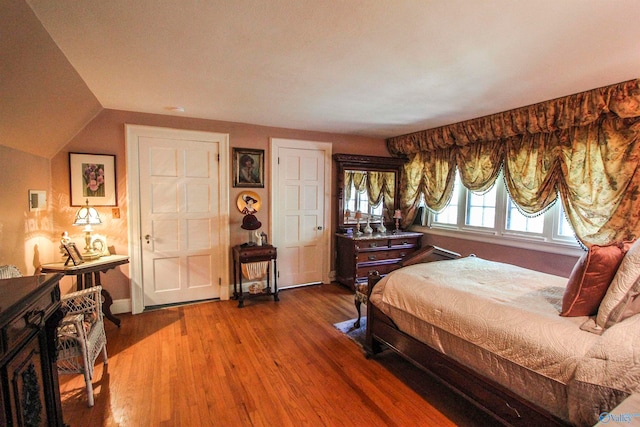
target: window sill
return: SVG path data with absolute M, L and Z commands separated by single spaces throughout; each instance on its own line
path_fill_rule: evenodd
M 455 238 L 465 240 L 478 241 L 492 244 L 556 254 L 575 256 L 579 257 L 585 252 L 577 242 L 565 241 L 555 241 L 551 242 L 538 238 L 527 238 L 509 234 L 499 235 L 494 232 L 490 233 L 466 229 L 463 231 L 459 230 L 413 225 L 410 230 L 428 234 Z

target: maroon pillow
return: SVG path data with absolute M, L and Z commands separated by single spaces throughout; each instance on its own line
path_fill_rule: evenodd
M 563 298 L 561 316 L 571 317 L 576 316 L 586 316 L 595 315 L 602 300 L 624 256 L 631 246 L 630 241 L 603 246 L 593 245 L 577 262 L 570 275 Z

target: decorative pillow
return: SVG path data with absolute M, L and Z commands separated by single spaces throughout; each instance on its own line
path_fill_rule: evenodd
M 598 310 L 596 321 L 597 325 L 602 328 L 606 328 L 617 322 L 621 321 L 634 314 L 640 312 L 637 301 L 634 305 L 635 295 L 640 289 L 640 284 L 638 280 L 640 276 L 640 238 L 631 247 L 623 259 L 617 272 Z
M 563 298 L 561 316 L 573 317 L 595 315 L 625 255 L 631 246 L 630 241 L 603 246 L 593 245 L 576 263 L 569 278 Z

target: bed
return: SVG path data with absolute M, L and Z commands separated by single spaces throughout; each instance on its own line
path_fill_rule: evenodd
M 594 425 L 602 412 L 609 411 L 631 394 L 640 390 L 640 315 L 632 315 L 595 333 L 584 326 L 595 321 L 595 316 L 560 316 L 568 279 L 472 256 L 463 258 L 416 264 L 401 268 L 382 278 L 374 273 L 369 278 L 366 350 L 369 357 L 387 348 L 394 350 L 506 425 Z

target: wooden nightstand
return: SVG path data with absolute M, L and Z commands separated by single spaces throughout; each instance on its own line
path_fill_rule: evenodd
M 244 307 L 244 300 L 255 297 L 273 295 L 275 301 L 279 301 L 277 283 L 277 248 L 271 245 L 253 246 L 238 245 L 233 247 L 233 260 L 234 266 L 233 270 L 234 278 L 234 288 L 233 297 L 238 300 L 238 308 Z M 242 287 L 243 274 L 242 273 L 242 264 L 254 263 L 263 261 L 270 261 L 266 273 L 266 288 L 260 292 L 254 293 L 244 293 Z M 270 276 L 273 271 L 273 291 L 270 285 Z M 273 270 L 271 268 L 271 264 L 273 264 Z

